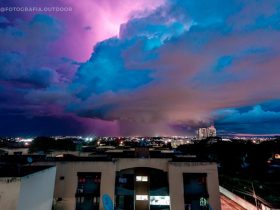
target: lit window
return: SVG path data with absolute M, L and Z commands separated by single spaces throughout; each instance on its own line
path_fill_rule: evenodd
M 147 182 L 148 181 L 148 177 L 146 176 L 136 176 L 136 181 L 139 182 Z
M 147 182 L 148 181 L 148 177 L 146 176 L 142 176 L 142 180 L 143 182 Z
M 170 197 L 168 196 L 150 196 L 150 205 L 170 205 Z
M 143 201 L 144 200 L 148 200 L 148 195 L 136 195 L 136 200 Z
M 142 181 L 142 176 L 136 176 L 136 181 L 138 182 Z

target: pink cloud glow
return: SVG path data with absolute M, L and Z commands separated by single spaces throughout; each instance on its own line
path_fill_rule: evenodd
M 152 11 L 163 3 L 163 0 L 148 1 L 150 0 L 132 1 L 128 0 L 116 1 L 109 0 L 95 1 L 86 0 L 82 2 L 78 2 L 75 0 L 70 0 L 63 4 L 73 7 L 73 11 L 70 15 L 58 14 L 58 17 L 62 19 L 66 24 L 66 28 L 65 35 L 54 48 L 55 53 L 64 54 L 64 56 L 79 60 L 85 61 L 90 57 L 93 48 L 96 43 L 105 39 L 119 35 L 119 29 L 121 24 L 127 22 L 131 16 L 138 11 Z

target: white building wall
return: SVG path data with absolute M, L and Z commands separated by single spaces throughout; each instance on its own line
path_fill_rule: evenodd
M 209 195 L 209 203 L 213 210 L 221 210 L 219 187 L 217 167 L 216 163 L 198 162 L 170 162 L 168 170 L 169 186 L 170 197 L 171 205 L 171 210 L 175 210 L 184 209 L 184 200 L 183 173 L 207 173 L 207 188 Z
M 126 169 L 138 167 L 148 167 L 165 171 L 167 171 L 168 160 L 169 161 L 171 161 L 171 159 L 167 159 L 151 158 L 148 159 L 144 158 L 143 159 L 139 158 L 129 158 L 125 159 L 118 159 L 117 164 L 117 171 L 120 171 Z
M 101 172 L 101 178 L 100 199 L 104 194 L 108 194 L 112 199 L 114 198 L 115 182 L 115 178 L 116 164 L 113 162 L 106 162 L 108 161 L 102 162 L 80 161 L 75 161 L 73 162 L 57 162 L 56 188 L 55 189 L 54 198 L 62 198 L 62 201 L 57 202 L 55 206 L 55 210 L 75 210 L 76 201 L 75 196 L 78 181 L 77 172 Z M 101 200 L 99 209 L 104 210 L 103 204 Z M 64 177 L 64 179 L 60 179 L 60 177 Z
M 153 159 L 122 158 L 114 160 L 113 162 L 104 161 L 106 162 L 80 161 L 65 161 L 57 162 L 57 172 L 56 179 L 55 198 L 62 198 L 62 201 L 58 201 L 55 206 L 55 210 L 75 210 L 75 204 L 76 202 L 75 195 L 77 187 L 77 172 L 101 172 L 101 183 L 100 196 L 107 193 L 112 199 L 114 202 L 115 188 L 115 181 L 116 171 L 120 171 L 124 169 L 139 167 L 147 167 L 159 169 L 168 172 L 169 186 L 171 205 L 172 210 L 184 210 L 184 204 L 183 173 L 207 173 L 207 185 L 209 196 L 209 202 L 213 210 L 220 210 L 219 188 L 217 166 L 215 163 L 194 162 L 170 162 L 172 159 Z M 99 210 L 104 210 L 101 200 Z M 59 178 L 63 177 L 63 179 Z
M 20 189 L 20 178 L 0 178 L 0 209 L 3 210 L 16 210 Z
M 49 168 L 21 178 L 21 184 L 19 197 L 18 204 L 16 209 L 19 210 L 51 210 L 52 206 L 53 197 L 55 180 L 56 171 L 56 167 L 53 167 Z

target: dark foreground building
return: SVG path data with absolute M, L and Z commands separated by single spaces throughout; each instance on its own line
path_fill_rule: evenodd
M 98 209 L 103 210 L 102 199 L 103 195 L 108 194 L 112 199 L 116 210 L 205 210 L 209 209 L 220 210 L 220 201 L 218 177 L 217 167 L 216 163 L 208 162 L 203 162 L 196 159 L 172 154 L 165 151 L 160 151 L 154 154 L 150 153 L 141 149 L 140 153 L 136 148 L 136 151 L 107 151 L 107 155 L 96 155 L 93 157 L 66 157 L 56 158 L 56 164 L 57 170 L 54 197 L 55 199 L 54 210 L 93 210 Z
M 56 166 L 55 187 L 54 189 L 53 210 L 104 210 L 102 199 L 103 195 L 109 195 L 113 202 L 115 210 L 206 210 L 211 209 L 216 210 L 220 210 L 220 199 L 217 167 L 216 163 L 210 162 L 205 162 L 189 156 L 177 155 L 169 150 L 155 151 L 151 151 L 147 148 L 131 148 L 127 150 L 109 150 L 101 154 L 93 154 L 88 157 L 81 157 L 69 155 L 61 155 L 58 157 L 41 157 L 33 161 L 32 166 Z M 35 194 L 39 194 L 43 191 L 38 188 Z M 42 179 L 41 182 L 45 183 L 46 179 Z M 27 155 L 20 158 L 26 159 Z M 32 183 L 32 177 L 29 182 Z

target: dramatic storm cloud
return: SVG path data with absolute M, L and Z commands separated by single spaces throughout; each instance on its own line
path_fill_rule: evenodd
M 58 6 L 71 6 L 73 10 L 70 15 L 66 13 L 24 14 L 3 13 L 0 19 L 0 69 L 0 94 L 1 124 L 8 120 L 11 127 L 11 119 L 24 122 L 30 126 L 26 126 L 26 130 L 36 129 L 51 133 L 52 125 L 45 125 L 49 122 L 66 123 L 60 129 L 65 133 L 94 133 L 98 135 L 147 135 L 194 134 L 194 130 L 200 126 L 215 123 L 221 133 L 263 134 L 280 133 L 280 108 L 279 104 L 280 92 L 280 46 L 279 42 L 280 32 L 280 1 L 268 0 L 231 1 L 213 0 L 180 1 L 176 0 L 154 1 L 146 7 L 148 1 L 114 1 L 104 0 L 79 3 L 72 1 L 59 1 Z M 29 3 L 38 6 L 43 3 L 29 1 Z M 38 121 L 42 121 L 41 126 L 31 126 Z M 72 128 L 73 124 L 77 124 L 77 128 Z M 18 132 L 24 132 L 22 127 Z

